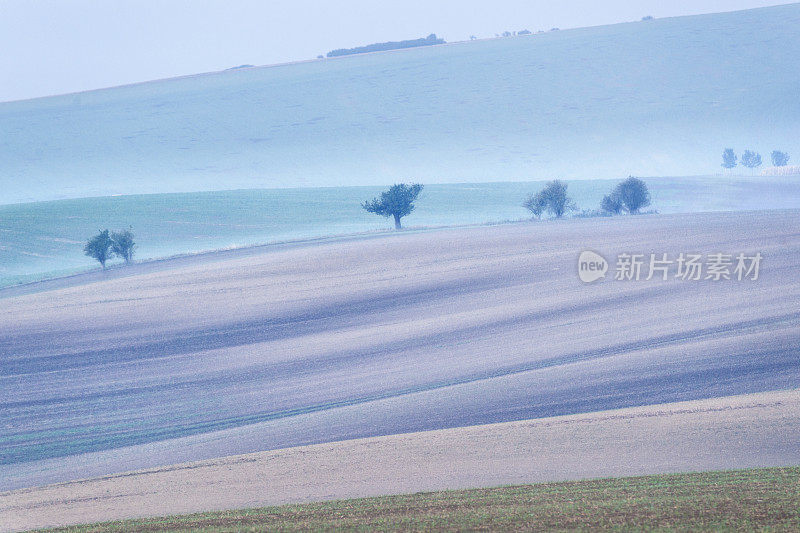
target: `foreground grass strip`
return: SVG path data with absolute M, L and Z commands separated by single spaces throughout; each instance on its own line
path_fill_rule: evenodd
M 416 494 L 242 510 L 113 522 L 59 529 L 66 532 L 195 531 L 330 530 L 392 531 L 397 530 L 575 530 L 615 529 L 620 530 L 745 530 L 800 531 L 800 467 L 648 476 Z

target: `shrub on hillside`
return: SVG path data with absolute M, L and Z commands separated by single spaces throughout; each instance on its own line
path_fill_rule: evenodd
M 622 200 L 620 196 L 615 189 L 611 194 L 604 196 L 604 197 L 601 203 L 601 210 L 611 215 L 617 215 L 621 213 L 623 209 L 623 205 Z
M 589 218 L 606 217 L 610 217 L 613 215 L 605 210 L 591 209 L 584 209 L 572 215 L 576 218 Z
M 538 193 L 529 195 L 527 199 L 523 202 L 522 206 L 527 209 L 539 220 L 547 208 L 547 201 L 542 190 Z
M 635 214 L 639 213 L 641 209 L 650 205 L 651 199 L 649 191 L 645 183 L 640 178 L 630 177 L 617 185 L 611 193 L 603 198 L 601 205 L 601 209 L 610 214 L 619 214 L 624 210 L 631 214 Z
M 547 183 L 544 189 L 529 197 L 522 205 L 532 212 L 535 216 L 540 217 L 543 212 L 547 211 L 556 218 L 560 218 L 569 211 L 575 211 L 576 207 L 573 201 L 567 194 L 567 184 L 559 180 L 555 180 Z

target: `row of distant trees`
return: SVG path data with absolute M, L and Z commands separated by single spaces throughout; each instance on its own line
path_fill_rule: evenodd
M 529 35 L 533 33 L 527 29 L 517 31 L 505 31 L 501 34 L 495 34 L 495 37 L 507 37 Z M 654 16 L 645 16 L 640 19 L 643 21 L 649 21 L 654 20 Z M 559 31 L 559 27 L 554 27 L 549 30 L 552 31 Z M 474 35 L 470 35 L 470 40 L 475 40 L 478 38 Z M 543 33 L 545 32 L 540 30 L 538 33 Z
M 415 208 L 414 204 L 423 188 L 422 184 L 395 184 L 379 196 L 362 204 L 362 208 L 368 212 L 394 219 L 396 229 L 401 229 L 401 219 L 411 213 Z M 598 213 L 608 215 L 616 215 L 624 213 L 636 214 L 651 203 L 650 193 L 645 183 L 640 178 L 630 177 L 614 187 L 608 195 L 604 196 Z M 542 190 L 527 197 L 522 205 L 531 212 L 534 217 L 541 218 L 546 212 L 559 219 L 569 212 L 577 211 L 576 204 L 567 192 L 568 185 L 559 179 L 547 183 Z
M 362 208 L 368 212 L 388 218 L 393 218 L 396 230 L 402 228 L 401 219 L 415 210 L 415 203 L 424 187 L 420 184 L 401 184 L 393 185 L 379 196 L 362 204 Z M 100 231 L 85 244 L 84 251 L 86 255 L 95 259 L 105 268 L 107 260 L 115 256 L 120 258 L 129 264 L 132 260 L 136 246 L 133 233 L 130 229 L 111 232 L 106 229 Z M 616 215 L 625 212 L 632 214 L 639 213 L 642 208 L 650 205 L 650 195 L 646 185 L 641 179 L 630 177 L 614 188 L 601 202 L 601 212 L 610 215 Z M 543 214 L 548 213 L 559 219 L 569 212 L 577 210 L 575 203 L 567 192 L 567 184 L 559 179 L 547 183 L 542 190 L 529 196 L 522 205 L 537 218 L 541 218 Z
M 751 169 L 759 168 L 762 164 L 762 158 L 760 154 L 754 151 L 746 150 L 742 154 L 740 162 L 733 148 L 728 148 L 724 150 L 722 157 L 722 167 L 728 169 L 734 169 L 738 164 Z M 788 153 L 776 150 L 771 153 L 771 161 L 773 166 L 778 167 L 782 167 L 788 164 L 790 157 Z
M 428 46 L 447 43 L 444 39 L 438 38 L 436 34 L 431 34 L 426 37 L 412 40 L 394 41 L 369 44 L 369 45 L 346 49 L 339 49 L 333 50 L 327 53 L 327 57 L 333 57 L 391 50 Z
M 386 217 L 393 217 L 396 229 L 401 229 L 401 218 L 411 213 L 415 208 L 415 202 L 423 188 L 422 184 L 396 184 L 371 201 L 362 203 L 362 207 L 369 212 Z M 121 258 L 128 264 L 132 261 L 136 245 L 134 239 L 134 235 L 130 229 L 111 232 L 107 229 L 99 230 L 97 235 L 88 240 L 84 248 L 84 254 L 95 259 L 105 268 L 108 260 L 115 256 Z
M 373 200 L 364 202 L 361 207 L 368 212 L 388 218 L 393 218 L 396 230 L 402 228 L 401 219 L 411 213 L 415 208 L 415 203 L 424 187 L 420 184 L 401 184 L 394 185 Z M 619 215 L 623 213 L 636 214 L 651 203 L 650 193 L 645 183 L 640 178 L 630 177 L 618 185 L 602 199 L 600 210 L 589 214 Z M 547 183 L 543 189 L 527 197 L 522 205 L 537 218 L 541 218 L 546 212 L 556 218 L 562 218 L 567 212 L 578 211 L 575 203 L 567 192 L 567 184 L 559 179 Z M 89 240 L 84 249 L 85 254 L 97 260 L 104 269 L 108 259 L 115 255 L 130 264 L 136 246 L 133 233 L 129 230 L 111 232 L 106 228 Z M 761 155 L 751 150 L 745 150 L 741 158 L 741 165 L 750 168 L 756 168 L 762 164 Z M 732 169 L 737 165 L 738 159 L 733 149 L 728 148 L 723 151 L 723 168 Z M 775 150 L 771 155 L 773 165 L 777 167 L 787 166 L 789 159 L 788 153 Z
M 650 193 L 645 183 L 640 178 L 630 177 L 620 183 L 607 195 L 602 200 L 599 213 L 609 215 L 618 215 L 623 213 L 636 214 L 651 203 Z M 542 190 L 530 196 L 521 204 L 537 218 L 541 218 L 543 214 L 548 213 L 556 218 L 562 218 L 567 212 L 578 211 L 575 203 L 566 191 L 568 186 L 564 181 L 555 180 L 547 183 Z
M 495 34 L 495 38 L 504 37 L 523 36 L 527 35 L 531 35 L 534 33 L 527 29 L 524 29 L 519 31 L 505 31 L 500 34 Z M 471 35 L 469 40 L 477 40 L 477 36 Z M 559 31 L 559 28 L 551 28 L 550 32 L 551 31 Z M 540 30 L 536 33 L 543 33 L 545 32 Z

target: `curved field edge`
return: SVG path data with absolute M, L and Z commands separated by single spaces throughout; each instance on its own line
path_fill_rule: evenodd
M 5 297 L 3 287 L 18 287 L 49 280 L 86 274 L 94 277 L 131 275 L 132 270 L 115 258 L 106 265 L 115 273 L 99 271 L 99 263 L 83 254 L 83 244 L 101 228 L 133 228 L 136 244 L 134 261 L 151 265 L 167 259 L 185 261 L 194 256 L 219 253 L 235 256 L 250 247 L 276 248 L 351 238 L 367 238 L 388 233 L 391 222 L 363 211 L 361 203 L 381 193 L 384 187 L 339 187 L 329 188 L 250 190 L 102 197 L 0 206 L 0 298 Z M 652 196 L 652 208 L 663 214 L 683 214 L 705 212 L 793 209 L 800 205 L 800 179 L 785 177 L 684 176 L 664 178 L 644 178 Z M 405 228 L 419 231 L 529 220 L 530 213 L 520 205 L 527 196 L 543 188 L 545 181 L 506 183 L 458 184 L 427 184 L 413 213 L 402 220 Z M 616 180 L 581 180 L 568 182 L 569 193 L 580 209 L 590 210 L 599 207 L 603 197 L 620 181 Z
M 195 514 L 190 515 L 120 521 L 47 530 L 62 532 L 179 531 L 345 530 L 383 531 L 434 530 L 610 530 L 751 530 L 764 529 L 784 531 L 800 529 L 800 467 L 788 467 L 714 472 L 656 475 L 425 493 Z

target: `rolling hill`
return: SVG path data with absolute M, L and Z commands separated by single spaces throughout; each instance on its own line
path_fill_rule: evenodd
M 428 183 L 507 181 L 553 178 L 615 178 L 631 174 L 657 176 L 717 173 L 722 148 L 790 151 L 800 157 L 798 135 L 800 73 L 790 61 L 800 55 L 800 3 L 746 11 L 666 19 L 346 57 L 286 65 L 235 70 L 40 99 L 0 104 L 0 203 L 121 194 L 305 186 L 376 185 L 412 178 Z
M 66 279 L 61 285 L 29 294 L 0 293 L 0 491 L 190 461 L 342 440 L 583 413 L 797 388 L 800 378 L 797 348 L 800 337 L 800 279 L 796 274 L 800 244 L 796 210 L 567 220 L 559 223 L 523 224 L 412 232 L 197 257 Z M 621 253 L 663 252 L 674 258 L 686 250 L 762 253 L 764 260 L 758 279 L 696 280 L 666 279 L 616 280 L 612 269 L 605 281 L 584 285 L 576 273 L 576 259 L 587 248 L 613 261 Z M 746 442 L 754 461 L 767 461 L 779 448 L 798 458 L 800 440 L 782 426 L 781 435 L 761 445 L 733 431 L 736 442 Z M 730 463 L 731 455 L 718 452 L 713 468 L 751 467 L 758 463 Z M 624 449 L 625 436 L 619 428 L 605 435 Z M 563 474 L 563 464 L 550 463 L 550 471 Z M 785 417 L 797 417 L 791 407 L 780 407 Z M 718 414 L 707 421 L 730 427 Z

